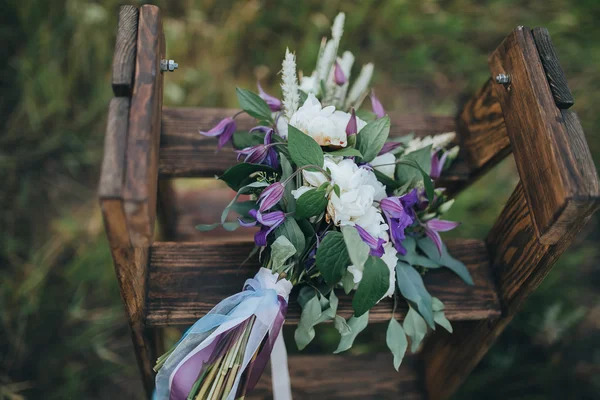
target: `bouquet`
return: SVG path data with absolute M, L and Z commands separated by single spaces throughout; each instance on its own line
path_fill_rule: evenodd
M 429 294 L 421 277 L 431 269 L 449 267 L 470 285 L 472 280 L 465 266 L 448 254 L 439 233 L 455 228 L 458 223 L 440 219 L 453 203 L 433 183 L 457 156 L 458 147 L 449 148 L 455 133 L 446 133 L 426 138 L 389 138 L 390 120 L 376 96 L 369 88 L 374 65 L 366 64 L 350 87 L 349 80 L 355 57 L 348 51 L 337 57 L 344 24 L 344 13 L 335 17 L 330 40 L 323 40 L 314 72 L 308 77 L 297 73 L 295 55 L 287 49 L 282 66 L 282 100 L 268 94 L 258 85 L 258 94 L 238 88 L 237 93 L 241 109 L 257 120 L 257 126 L 249 132 L 236 132 L 235 116 L 223 120 L 212 129 L 201 134 L 218 138 L 218 149 L 233 141 L 240 163 L 231 167 L 219 178 L 238 193 L 223 212 L 219 223 L 198 228 L 206 231 L 220 225 L 230 230 L 242 227 L 258 227 L 254 240 L 262 266 L 253 279 L 248 280 L 240 292 L 224 300 L 189 329 L 172 349 L 157 361 L 157 394 L 160 399 L 240 399 L 256 384 L 267 362 L 271 357 L 275 398 L 291 398 L 285 348 L 281 334 L 291 288 L 299 286 L 297 300 L 302 308 L 301 319 L 295 332 L 296 344 L 301 350 L 314 339 L 316 324 L 332 320 L 341 337 L 336 353 L 348 350 L 356 337 L 367 326 L 369 310 L 387 296 L 408 302 L 409 311 L 402 325 L 392 316 L 388 326 L 387 343 L 393 355 L 393 365 L 397 370 L 410 343 L 412 352 L 416 351 L 429 328 L 435 329 L 437 324 L 452 332 L 441 301 Z M 354 315 L 347 320 L 337 315 L 338 295 L 342 292 L 351 296 Z M 370 93 L 372 112 L 361 110 L 361 105 Z M 238 201 L 241 194 L 251 195 L 251 201 Z M 241 216 L 235 220 L 227 219 L 232 210 Z

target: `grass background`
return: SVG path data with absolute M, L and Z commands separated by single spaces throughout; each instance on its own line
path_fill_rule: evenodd
M 143 398 L 126 323 L 95 197 L 108 101 L 112 96 L 109 82 L 119 0 L 0 0 L 0 118 L 0 399 L 74 399 Z M 290 0 L 165 0 L 156 2 L 162 9 L 169 57 L 178 61 L 181 69 L 166 76 L 164 98 L 167 105 L 236 107 L 235 86 L 253 88 L 259 78 L 271 93 L 277 93 L 279 65 L 287 45 L 296 51 L 301 69 L 311 72 L 320 39 L 339 10 L 347 12 L 347 24 L 342 47 L 356 53 L 358 62 L 377 64 L 374 85 L 388 111 L 454 114 L 458 102 L 488 79 L 487 56 L 516 25 L 548 27 L 576 100 L 576 106 L 595 159 L 600 161 L 600 113 L 596 110 L 600 100 L 600 2 L 593 0 L 472 1 L 464 0 L 380 1 Z M 600 274 L 598 270 L 600 228 L 596 217 L 564 256 L 457 395 L 456 399 L 600 399 Z M 510 158 L 458 198 L 451 217 L 464 221 L 458 236 L 483 238 L 517 181 L 514 163 Z M 366 351 L 383 342 L 378 328 L 364 335 L 353 351 Z M 336 337 L 325 329 L 318 344 L 328 351 Z

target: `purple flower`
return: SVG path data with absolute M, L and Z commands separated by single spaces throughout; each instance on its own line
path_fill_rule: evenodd
M 379 155 L 385 154 L 392 151 L 401 146 L 402 146 L 402 143 L 400 142 L 385 142 L 381 150 L 378 154 Z
M 357 129 L 358 131 L 357 125 L 357 121 L 355 111 L 353 107 L 351 110 L 351 116 L 346 127 L 346 133 L 348 137 L 357 134 Z
M 360 237 L 370 248 L 370 255 L 380 257 L 382 257 L 384 253 L 384 249 L 383 247 L 385 240 L 381 238 L 376 239 L 363 228 L 358 225 L 355 225 Z
M 229 141 L 230 141 L 236 129 L 236 123 L 234 119 L 229 117 L 222 120 L 214 127 L 208 131 L 200 131 L 199 133 L 205 136 L 214 137 L 219 137 L 218 146 L 218 151 Z
M 263 144 L 247 147 L 241 150 L 235 150 L 238 155 L 238 162 L 241 157 L 245 157 L 244 162 L 256 164 L 260 164 L 266 161 L 266 164 L 274 168 L 278 168 L 279 164 L 277 153 L 271 144 L 272 142 L 273 129 L 263 126 L 259 126 L 250 130 L 250 132 L 259 131 L 266 132 Z
M 430 177 L 433 179 L 437 179 L 440 177 L 444 167 L 444 165 L 448 156 L 449 152 L 445 151 L 440 159 L 437 152 L 433 152 L 431 160 L 431 170 Z
M 275 182 L 267 187 L 263 190 L 258 199 L 258 203 L 260 204 L 259 211 L 263 212 L 268 210 L 278 203 L 282 199 L 284 192 L 285 186 L 280 182 Z
M 260 230 L 254 235 L 255 244 L 262 247 L 267 245 L 267 238 L 269 234 L 285 221 L 285 213 L 282 211 L 275 211 L 268 213 L 262 213 L 258 210 L 252 209 L 247 213 L 255 220 L 248 222 L 238 218 L 240 225 L 246 227 L 251 227 L 259 223 L 261 226 Z
M 451 221 L 446 221 L 435 218 L 428 221 L 424 224 L 425 230 L 426 235 L 434 242 L 441 256 L 442 254 L 442 241 L 440 236 L 438 232 L 444 232 L 449 231 L 455 228 L 460 225 L 460 223 Z
M 401 245 L 405 237 L 405 230 L 417 219 L 413 207 L 418 201 L 418 195 L 416 189 L 410 192 L 400 197 L 389 197 L 380 201 L 380 206 L 387 220 L 390 230 L 391 239 L 396 249 L 400 254 L 405 255 L 407 250 Z
M 338 61 L 335 62 L 334 75 L 334 80 L 337 85 L 340 86 L 344 85 L 347 81 L 347 79 Z
M 277 98 L 266 93 L 262 88 L 259 81 L 257 84 L 259 92 L 259 97 L 261 97 L 267 104 L 272 112 L 276 112 L 281 110 L 282 108 L 282 101 Z
M 371 98 L 372 109 L 374 114 L 379 118 L 385 117 L 386 113 L 382 105 L 379 100 L 375 95 L 375 94 L 374 90 L 372 90 L 370 98 Z

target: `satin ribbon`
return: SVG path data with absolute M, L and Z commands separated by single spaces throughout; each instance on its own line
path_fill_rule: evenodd
M 242 365 L 237 374 L 227 400 L 234 400 L 243 372 L 250 367 L 247 390 L 250 391 L 257 383 L 270 357 L 272 368 L 273 395 L 275 400 L 291 400 L 290 380 L 287 365 L 287 355 L 281 332 L 287 310 L 287 304 L 292 285 L 287 279 L 277 280 L 278 275 L 262 267 L 253 279 L 249 279 L 245 282 L 243 291 L 221 301 L 206 315 L 197 321 L 182 337 L 156 376 L 156 387 L 155 398 L 159 400 L 185 400 L 204 364 L 213 361 L 215 350 L 227 333 L 244 323 L 253 316 L 255 317 L 245 350 Z M 265 344 L 255 359 L 251 360 L 264 340 Z

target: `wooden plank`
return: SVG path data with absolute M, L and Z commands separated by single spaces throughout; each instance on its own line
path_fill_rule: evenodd
M 291 355 L 288 359 L 292 388 L 293 399 L 370 399 L 387 399 L 420 400 L 425 399 L 418 359 L 411 357 L 405 357 L 398 373 L 393 367 L 391 353 L 352 355 L 345 354 L 331 355 Z M 272 399 L 270 369 L 269 367 L 254 390 L 245 397 L 253 400 Z
M 102 199 L 121 198 L 125 172 L 125 155 L 127 143 L 128 119 L 130 102 L 128 97 L 110 99 L 104 147 L 104 156 L 101 170 L 99 188 L 99 197 Z
M 160 11 L 157 6 L 145 5 L 140 8 L 139 26 L 137 44 L 136 74 L 129 119 L 129 131 L 127 157 L 127 171 L 124 196 L 125 200 L 125 208 L 132 244 L 136 247 L 148 246 L 152 241 L 154 230 L 157 196 L 158 160 L 162 99 L 162 75 L 159 64 L 164 52 Z
M 553 96 L 557 107 L 563 109 L 569 109 L 574 103 L 574 99 L 568 86 L 566 77 L 560 64 L 547 28 L 539 27 L 532 30 L 533 37 Z
M 242 242 L 223 239 L 218 241 L 208 241 L 201 243 L 171 243 L 157 242 L 151 248 L 149 286 L 148 290 L 146 323 L 150 326 L 191 324 L 204 315 L 221 300 L 240 291 L 245 280 L 254 276 L 259 267 L 257 260 L 252 260 L 242 265 L 253 246 L 253 242 Z M 446 316 L 451 320 L 461 320 L 482 319 L 499 315 L 500 309 L 494 286 L 489 271 L 487 251 L 483 242 L 475 240 L 452 240 L 447 243 L 451 253 L 466 264 L 472 274 L 475 286 L 468 286 L 449 270 L 443 269 L 429 272 L 424 279 L 431 294 L 441 299 L 446 306 Z M 389 321 L 392 306 L 392 299 L 386 299 L 370 311 L 371 321 Z M 346 318 L 352 315 L 351 297 L 343 295 L 340 290 L 338 313 Z M 297 324 L 300 316 L 300 308 L 293 299 L 288 310 L 287 323 Z M 408 309 L 401 306 L 397 312 L 397 317 L 402 320 Z
M 482 168 L 496 158 L 504 158 L 510 151 L 510 141 L 507 134 L 502 110 L 494 92 L 493 83 L 490 78 L 484 85 L 465 105 L 457 118 L 457 134 L 461 145 L 461 149 L 464 153 L 468 162 L 472 169 Z
M 587 207 L 582 207 L 578 212 L 585 217 L 577 218 L 580 224 L 571 227 L 566 236 L 555 245 L 544 245 L 536 238 L 533 219 L 529 210 L 523 185 L 519 183 L 489 234 L 487 241 L 493 273 L 497 279 L 498 290 L 503 306 L 503 315 L 496 320 L 459 323 L 453 324 L 454 333 L 450 335 L 437 331 L 424 347 L 425 375 L 430 398 L 433 400 L 449 398 L 489 349 L 514 316 L 523 302 L 539 285 L 559 257 L 569 246 L 575 236 L 590 218 L 590 214 L 597 205 L 592 201 L 588 202 Z
M 507 85 L 495 84 L 494 88 L 502 108 L 507 129 L 512 145 L 518 170 L 521 178 L 536 230 L 536 234 L 543 244 L 555 244 L 569 231 L 571 226 L 576 226 L 581 222 L 571 217 L 578 214 L 577 210 L 590 199 L 599 197 L 598 179 L 593 161 L 581 132 L 575 132 L 574 138 L 560 111 L 556 106 L 537 52 L 531 31 L 523 27 L 517 27 L 490 56 L 489 63 L 492 76 L 507 72 L 511 77 L 511 83 Z
M 130 5 L 124 5 L 120 7 L 115 48 L 112 67 L 112 86 L 115 96 L 122 97 L 128 97 L 132 95 L 135 69 L 138 23 L 139 13 L 137 7 Z

